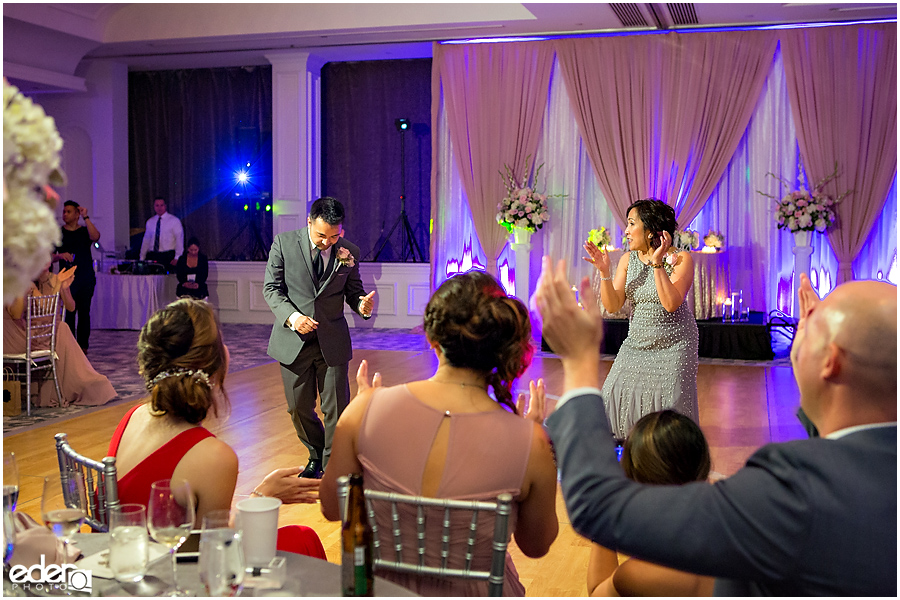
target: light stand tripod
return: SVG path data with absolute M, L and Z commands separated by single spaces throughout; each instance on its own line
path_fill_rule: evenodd
M 227 259 L 228 252 L 231 248 L 242 236 L 247 229 L 250 228 L 250 241 L 245 251 L 242 255 L 248 256 L 248 260 L 267 260 L 270 244 L 266 244 L 262 235 L 259 222 L 261 214 L 264 219 L 266 213 L 260 210 L 260 200 L 255 201 L 256 207 L 255 211 L 251 206 L 247 212 L 245 221 L 240 230 L 233 236 L 216 257 L 215 260 Z M 254 201 L 250 201 L 252 206 Z
M 395 119 L 395 125 L 400 133 L 401 195 L 400 193 L 401 208 L 399 217 L 390 230 L 373 258 L 376 262 L 396 229 L 400 226 L 400 262 L 407 262 L 407 258 L 411 257 L 413 262 L 424 262 L 424 257 L 417 243 L 405 209 L 405 181 L 406 177 L 405 166 L 405 134 L 410 126 L 409 119 Z

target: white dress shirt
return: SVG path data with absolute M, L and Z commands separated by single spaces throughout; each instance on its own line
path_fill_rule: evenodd
M 166 211 L 161 217 L 156 215 L 148 219 L 144 236 L 142 241 L 140 253 L 140 259 L 145 260 L 148 251 L 153 251 L 157 223 L 161 218 L 160 237 L 158 252 L 163 252 L 175 250 L 175 261 L 183 254 L 184 238 L 183 228 L 180 220 Z

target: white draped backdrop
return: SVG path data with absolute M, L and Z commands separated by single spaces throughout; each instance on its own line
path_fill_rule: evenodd
M 728 263 L 729 291 L 743 290 L 744 302 L 754 311 L 778 310 L 792 312 L 793 236 L 776 228 L 774 218 L 775 201 L 757 193 L 758 189 L 776 197 L 784 194 L 780 183 L 765 174 L 772 171 L 792 183 L 802 181 L 798 144 L 788 94 L 780 46 L 751 120 L 725 172 L 706 204 L 691 223 L 679 225 L 698 231 L 703 236 L 711 228 L 724 233 Z M 578 129 L 557 59 L 554 59 L 548 102 L 535 164 L 543 164 L 541 189 L 551 194 L 566 194 L 563 198 L 549 199 L 551 221 L 532 237 L 530 290 L 534 289 L 543 253 L 568 260 L 571 280 L 590 274 L 592 267 L 580 259 L 584 254 L 581 245 L 590 229 L 604 226 L 611 230 L 617 247 L 622 235 L 597 181 Z M 452 149 L 442 93 L 433 134 L 434 168 L 432 254 L 435 287 L 452 274 L 490 264 L 479 242 Z M 853 267 L 854 279 L 885 279 L 897 284 L 897 206 L 895 177 L 883 209 Z M 827 293 L 836 285 L 838 262 L 825 234 L 813 234 L 812 281 L 820 295 Z M 498 274 L 511 294 L 515 257 L 507 246 L 497 260 Z

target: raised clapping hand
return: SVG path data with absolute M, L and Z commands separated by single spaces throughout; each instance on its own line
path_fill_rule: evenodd
M 584 250 L 588 253 L 589 257 L 583 257 L 584 260 L 594 265 L 595 268 L 602 272 L 605 272 L 608 276 L 611 265 L 610 256 L 606 250 L 597 246 L 594 242 L 587 240 L 583 245 Z
M 665 259 L 668 251 L 672 244 L 672 237 L 667 231 L 663 231 L 660 237 L 660 246 L 651 254 L 651 262 L 657 264 L 661 264 Z
M 566 277 L 566 261 L 560 260 L 554 270 L 550 256 L 543 256 L 542 269 L 535 296 L 535 301 L 543 320 L 543 334 L 555 353 L 562 358 L 565 372 L 565 390 L 588 386 L 599 387 L 599 350 L 603 335 L 600 309 L 587 278 L 582 278 L 580 285 L 580 295 L 583 307 L 578 304 L 575 294 Z
M 75 271 L 77 267 L 73 266 L 66 269 L 61 270 L 57 275 L 57 284 L 59 289 L 67 289 L 73 284 Z
M 811 285 L 809 278 L 806 273 L 801 273 L 800 280 L 800 286 L 798 290 L 798 299 L 800 312 L 800 316 L 795 337 L 796 340 L 800 333 L 805 330 L 807 319 L 809 315 L 812 311 L 821 301 Z
M 361 314 L 368 316 L 372 313 L 374 306 L 373 298 L 375 294 L 375 290 L 364 296 L 360 296 L 360 304 L 359 309 Z
M 544 380 L 541 378 L 536 382 L 532 379 L 529 384 L 530 397 L 526 408 L 524 393 L 520 393 L 517 398 L 516 407 L 519 415 L 531 420 L 541 425 L 546 415 L 546 401 Z
M 321 479 L 303 478 L 296 477 L 306 468 L 298 466 L 288 468 L 276 469 L 267 475 L 256 489 L 259 494 L 280 499 L 284 504 L 303 503 L 316 503 Z
M 369 384 L 368 377 L 368 364 L 366 360 L 362 360 L 357 372 L 356 379 L 358 386 L 358 390 L 357 395 L 372 388 L 377 388 L 382 386 L 382 377 L 380 372 L 377 372 L 373 375 L 371 385 Z

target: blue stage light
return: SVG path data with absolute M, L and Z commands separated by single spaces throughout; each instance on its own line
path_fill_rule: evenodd
M 249 174 L 245 171 L 239 171 L 235 173 L 235 177 L 238 183 L 245 184 L 249 181 Z

